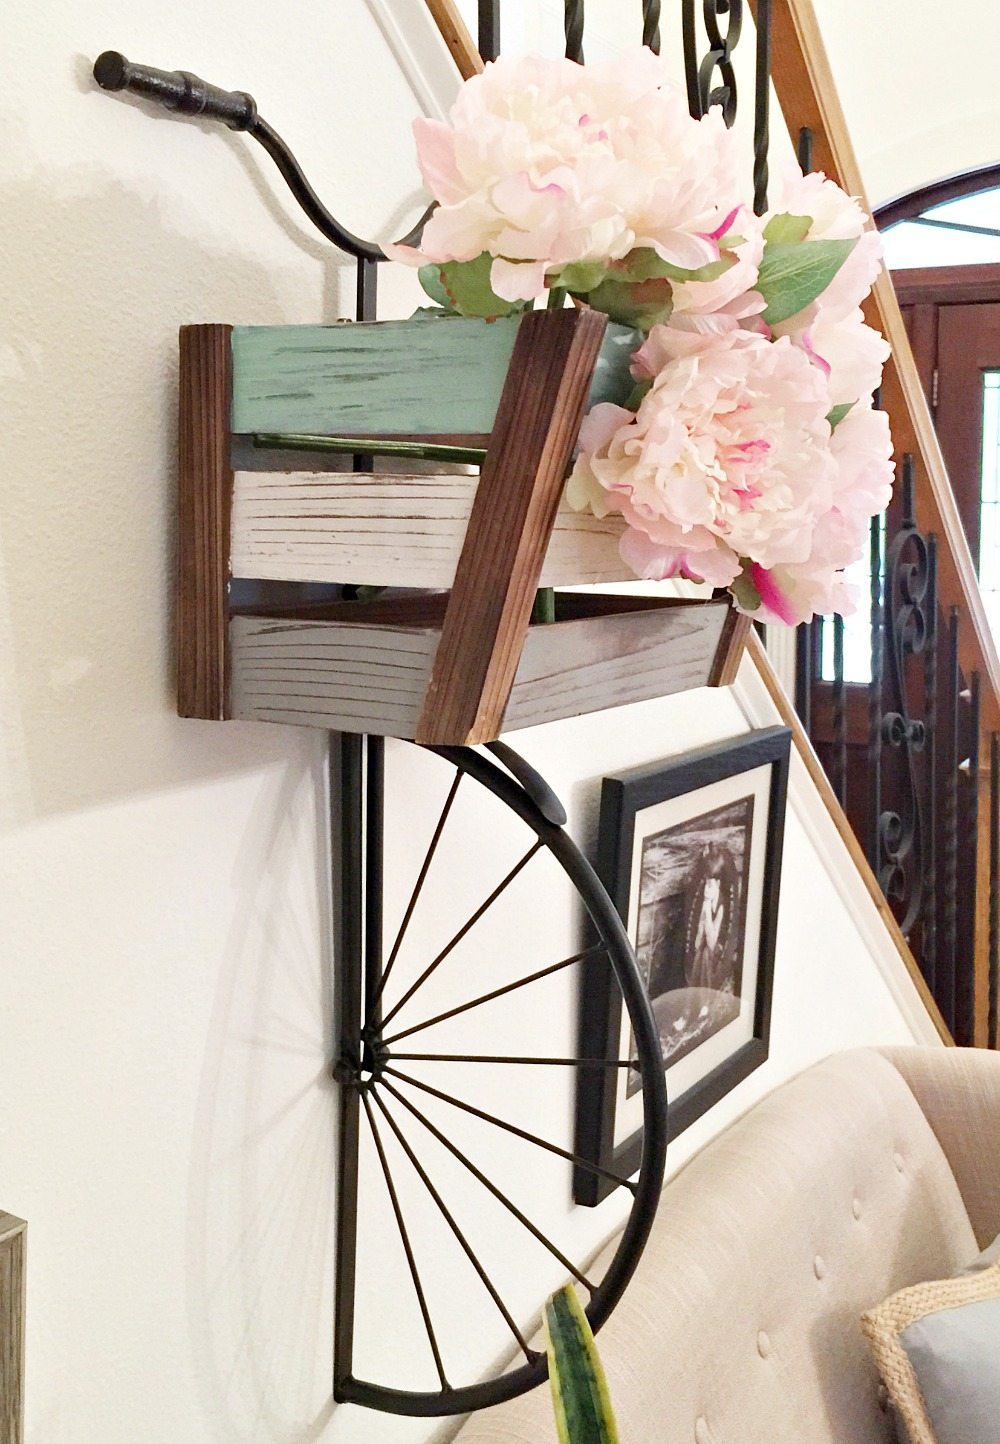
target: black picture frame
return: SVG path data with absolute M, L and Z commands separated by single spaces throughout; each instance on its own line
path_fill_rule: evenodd
M 768 1052 L 791 731 L 776 725 L 643 768 L 603 778 L 596 869 L 623 919 L 647 977 L 653 976 L 653 948 L 644 968 L 635 922 L 630 919 L 637 828 L 645 845 L 650 839 L 665 851 L 683 848 L 682 829 L 728 815 L 725 835 L 737 837 L 740 870 L 717 848 L 719 863 L 709 870 L 721 874 L 714 898 L 727 886 L 733 900 L 727 937 L 735 931 L 732 956 L 740 978 L 749 949 L 745 935 L 750 868 L 760 877 L 759 849 L 764 848 L 756 941 L 752 1035 L 669 1102 L 669 1137 L 680 1134 L 767 1059 Z M 622 1177 L 632 1176 L 640 1164 L 641 1130 L 622 1138 L 617 1115 L 622 1094 L 621 1068 L 582 1068 L 577 1071 L 575 1152 L 581 1157 Z M 622 1055 L 621 999 L 606 961 L 599 955 L 587 960 L 581 980 L 579 1015 L 579 1057 L 615 1060 Z M 573 1193 L 577 1204 L 597 1205 L 619 1185 L 578 1166 L 574 1168 Z M 643 815 L 660 804 L 685 797 L 691 798 L 691 812 L 662 831 L 642 834 Z M 759 803 L 763 779 L 753 796 L 739 797 L 739 777 L 769 766 L 765 828 L 762 835 Z M 699 814 L 709 787 L 733 780 L 732 799 Z M 684 915 L 682 967 L 687 978 L 693 905 L 688 901 Z M 677 912 L 676 893 L 656 902 Z M 693 1057 L 711 1034 L 679 1055 Z M 701 880 L 702 909 L 709 888 Z M 671 915 L 673 941 L 680 923 Z M 671 1068 L 677 1057 L 666 1068 L 669 1094 Z M 707 855 L 704 843 L 697 856 Z

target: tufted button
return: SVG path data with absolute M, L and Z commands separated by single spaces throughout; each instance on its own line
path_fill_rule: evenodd
M 821 1280 L 826 1276 L 827 1270 L 826 1265 L 822 1257 L 817 1254 L 814 1259 L 813 1266 L 814 1273 L 817 1280 Z
M 757 1337 L 757 1348 L 759 1356 L 763 1359 L 767 1359 L 771 1353 L 771 1342 L 766 1332 L 760 1331 Z
M 714 1440 L 713 1435 L 704 1416 L 699 1416 L 695 1422 L 694 1436 L 697 1444 L 714 1444 Z
M 860 1220 L 862 1213 L 862 1208 L 860 1199 L 856 1198 L 853 1200 L 852 1209 L 853 1215 L 856 1220 Z
M 893 1158 L 894 1164 L 898 1172 L 902 1174 L 904 1171 L 904 1161 L 901 1155 L 897 1151 Z

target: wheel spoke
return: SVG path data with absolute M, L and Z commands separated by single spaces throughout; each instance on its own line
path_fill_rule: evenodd
M 411 1102 L 383 1077 L 379 1085 L 385 1089 L 416 1117 L 441 1144 L 468 1169 L 477 1180 L 550 1252 L 575 1279 L 586 1287 L 592 1295 L 596 1287 L 569 1259 L 496 1185 Z
M 366 1112 L 400 1235 L 427 1335 L 442 1389 L 450 1393 L 451 1387 L 446 1376 L 424 1291 L 388 1162 L 372 1109 L 365 1091 L 361 1089 L 361 1100 Z
M 458 1063 L 470 1063 L 575 1067 L 591 1067 L 613 1069 L 625 1069 L 632 1068 L 637 1072 L 641 1071 L 637 1060 L 547 1057 L 498 1055 L 470 1055 L 410 1052 L 395 1052 L 390 1055 L 395 1060 Z
M 390 1036 L 385 1036 L 382 1041 L 387 1046 L 414 1034 L 539 980 L 590 956 L 605 950 L 603 944 L 594 944 L 588 948 L 515 981 L 484 994 Z
M 448 794 L 408 903 L 381 978 L 372 1000 L 368 1023 L 372 1019 L 396 960 L 439 843 L 463 776 L 463 772 L 457 770 Z
M 477 1256 L 394 1119 L 376 1090 L 373 1094 L 376 1103 L 400 1145 L 409 1159 L 497 1307 L 529 1363 L 535 1362 L 539 1355 L 531 1349 Z
M 446 946 L 430 963 L 397 1003 L 387 1012 L 382 1021 L 384 1027 L 404 1006 L 443 961 L 476 924 L 543 846 L 539 839 L 519 861 L 484 902 L 471 916 L 453 937 Z
M 384 1072 L 486 1122 L 490 1123 L 564 1159 L 592 1173 L 605 1177 L 635 1193 L 636 1185 L 633 1181 L 527 1131 L 507 1121 L 479 1109 L 468 1103 L 403 1073 L 391 1066 L 386 1066 Z

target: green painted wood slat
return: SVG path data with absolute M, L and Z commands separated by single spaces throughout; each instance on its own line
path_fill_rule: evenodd
M 491 432 L 521 317 L 510 317 L 491 322 L 462 318 L 432 319 L 417 317 L 402 321 L 306 326 L 235 327 L 232 334 L 233 362 L 232 430 L 236 434 L 267 432 L 389 436 L 486 435 Z M 594 375 L 588 405 L 607 400 L 623 404 L 634 386 L 627 364 L 641 337 L 629 328 L 609 324 Z

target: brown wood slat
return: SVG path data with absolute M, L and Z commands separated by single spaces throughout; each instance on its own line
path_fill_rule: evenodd
M 0 1438 L 4 1444 L 23 1444 L 24 1381 L 24 1349 L 26 1274 L 26 1223 L 10 1214 L 0 1211 Z
M 231 327 L 227 325 L 193 325 L 180 328 L 178 555 L 176 622 L 178 685 L 178 711 L 181 716 L 217 720 L 228 716 L 228 652 L 227 593 L 233 477 L 229 452 L 231 377 Z
M 606 317 L 591 311 L 566 310 L 529 312 L 522 320 L 452 589 L 430 685 L 416 739 L 428 743 L 480 742 L 497 736 L 518 663 L 540 574 L 606 325 Z
M 426 5 L 454 59 L 462 78 L 466 80 L 483 69 L 483 62 L 454 0 L 426 0 Z
M 730 606 L 707 685 L 714 687 L 727 687 L 734 683 L 746 646 L 753 620 Z
M 585 600 L 599 606 L 567 607 L 568 620 L 532 626 L 529 630 L 503 721 L 504 732 L 668 695 L 708 685 L 731 614 L 727 604 L 596 596 Z M 641 601 L 642 606 L 620 605 Z

